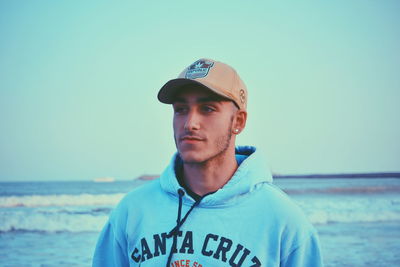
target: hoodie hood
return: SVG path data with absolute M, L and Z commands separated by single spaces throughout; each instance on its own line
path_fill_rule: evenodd
M 230 180 L 221 188 L 215 192 L 204 197 L 199 206 L 203 207 L 227 205 L 234 204 L 238 200 L 249 195 L 250 194 L 264 183 L 272 183 L 272 176 L 267 165 L 266 157 L 257 148 L 250 146 L 240 146 L 235 149 L 236 158 L 239 164 L 238 168 Z M 172 195 L 178 197 L 178 190 L 182 190 L 185 191 L 178 182 L 175 171 L 176 163 L 179 162 L 179 154 L 175 153 L 169 164 L 160 177 L 160 183 L 163 190 Z M 183 199 L 185 204 L 191 204 L 195 201 L 186 194 Z

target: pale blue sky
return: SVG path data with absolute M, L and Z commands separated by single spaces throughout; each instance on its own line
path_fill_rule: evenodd
M 157 90 L 168 80 L 174 78 L 189 64 L 203 56 L 225 62 L 236 68 L 249 89 L 249 118 L 247 127 L 238 140 L 238 144 L 258 146 L 268 155 L 270 168 L 277 173 L 308 173 L 400 171 L 400 52 L 400 1 L 317 1 L 296 3 L 264 1 L 208 1 L 59 1 L 0 1 L 0 181 L 45 180 L 85 180 L 108 176 L 118 179 L 131 179 L 143 174 L 159 174 L 165 167 L 175 150 L 172 131 L 171 106 L 159 103 L 156 98 Z

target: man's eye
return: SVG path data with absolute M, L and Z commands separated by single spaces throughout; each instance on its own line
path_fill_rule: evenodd
M 186 109 L 183 107 L 174 107 L 174 112 L 178 114 L 180 114 L 184 113 Z
M 214 111 L 214 108 L 213 108 L 209 106 L 202 106 L 201 110 L 204 112 L 209 113 Z

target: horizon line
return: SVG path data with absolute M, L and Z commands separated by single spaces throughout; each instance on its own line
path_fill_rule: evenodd
M 294 174 L 290 174 L 272 173 L 272 177 L 277 179 L 284 178 L 400 178 L 400 172 L 356 172 L 352 173 L 322 173 Z M 32 180 L 0 180 L 0 184 L 2 182 L 93 182 L 96 178 L 85 179 L 85 180 L 80 179 L 74 180 L 76 179 L 66 180 Z M 152 176 L 157 178 L 161 175 L 150 175 L 144 174 L 146 175 L 141 175 L 135 178 L 121 179 L 115 179 L 115 181 L 125 181 L 142 180 L 139 178 L 146 176 Z

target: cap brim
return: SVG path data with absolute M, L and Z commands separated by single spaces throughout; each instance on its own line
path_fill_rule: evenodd
M 160 89 L 157 96 L 159 101 L 166 104 L 172 104 L 174 101 L 176 94 L 183 88 L 187 85 L 197 85 L 212 92 L 225 98 L 230 99 L 228 96 L 222 94 L 200 82 L 190 79 L 181 78 L 177 78 L 169 81 Z

